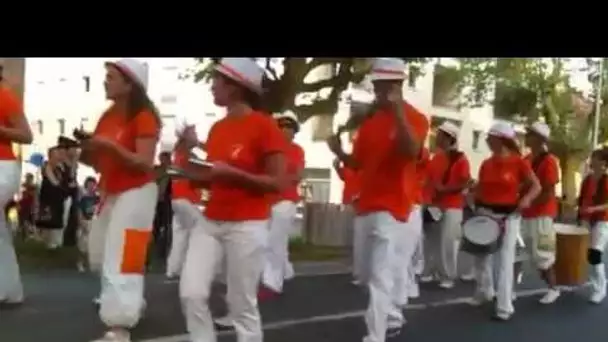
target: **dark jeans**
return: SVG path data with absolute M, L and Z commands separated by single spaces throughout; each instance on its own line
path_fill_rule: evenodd
M 153 227 L 153 248 L 155 256 L 159 257 L 163 262 L 167 258 L 171 243 L 172 221 L 173 214 L 172 209 L 171 202 L 158 202 L 156 208 Z

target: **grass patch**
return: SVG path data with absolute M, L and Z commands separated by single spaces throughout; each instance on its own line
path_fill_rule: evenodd
M 289 241 L 290 260 L 295 261 L 325 261 L 340 260 L 348 257 L 349 252 L 348 248 L 328 246 L 315 246 L 307 243 L 301 238 L 294 238 Z
M 55 250 L 48 250 L 42 242 L 33 240 L 29 240 L 23 241 L 19 239 L 15 239 L 14 244 L 17 255 L 19 261 L 20 267 L 28 269 L 35 269 L 39 268 L 46 269 L 52 268 L 55 269 L 59 268 L 62 269 L 75 268 L 78 257 L 78 250 L 74 247 L 59 248 Z

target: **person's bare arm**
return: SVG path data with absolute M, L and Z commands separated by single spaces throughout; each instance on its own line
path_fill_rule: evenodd
M 285 158 L 283 153 L 271 153 L 264 158 L 265 172 L 262 174 L 253 174 L 243 170 L 236 168 L 224 163 L 218 163 L 217 161 L 211 169 L 211 180 L 227 180 L 235 182 L 247 187 L 266 192 L 280 192 L 288 183 L 288 179 L 285 166 Z
M 33 140 L 33 137 L 30 126 L 25 116 L 21 113 L 12 113 L 9 117 L 9 127 L 4 126 L 0 126 L 0 135 L 3 139 L 22 144 L 31 144 Z

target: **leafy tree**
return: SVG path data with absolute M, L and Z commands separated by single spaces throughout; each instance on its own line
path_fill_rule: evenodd
M 494 105 L 496 117 L 524 124 L 531 123 L 542 117 L 552 130 L 551 150 L 559 159 L 562 172 L 562 187 L 569 200 L 574 200 L 576 193 L 575 175 L 588 152 L 591 133 L 591 123 L 589 109 L 580 91 L 572 86 L 570 77 L 569 60 L 565 58 L 461 58 L 459 70 L 459 86 L 466 104 L 474 106 L 490 103 Z
M 371 66 L 370 59 L 366 58 L 302 58 L 288 57 L 286 58 L 256 58 L 259 64 L 264 66 L 266 77 L 264 88 L 266 89 L 265 106 L 270 112 L 279 112 L 287 110 L 291 110 L 298 115 L 299 120 L 303 122 L 316 115 L 333 115 L 337 112 L 339 102 L 343 92 L 351 82 L 356 83 L 361 81 Z M 196 58 L 201 68 L 193 74 L 195 81 L 208 80 L 212 66 L 221 58 Z M 402 58 L 407 62 L 419 67 L 426 62 L 427 58 Z M 312 74 L 323 68 L 326 70 L 324 77 L 310 80 Z

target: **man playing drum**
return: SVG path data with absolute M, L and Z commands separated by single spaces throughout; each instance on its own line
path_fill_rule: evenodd
M 549 287 L 547 293 L 541 298 L 540 303 L 545 304 L 553 303 L 559 297 L 560 292 L 557 288 L 554 267 L 556 256 L 556 233 L 553 227 L 553 221 L 557 213 L 558 204 L 555 195 L 555 187 L 559 180 L 559 168 L 556 157 L 548 152 L 547 144 L 550 134 L 550 129 L 545 123 L 537 122 L 526 128 L 525 143 L 531 152 L 525 158 L 530 164 L 540 182 L 542 189 L 538 197 L 532 202 L 531 206 L 522 212 L 522 234 L 533 261 L 540 272 L 541 277 Z
M 603 254 L 608 243 L 608 176 L 605 174 L 608 167 L 608 150 L 604 149 L 594 151 L 591 156 L 590 168 L 591 172 L 584 180 L 581 187 L 579 199 L 579 218 L 584 224 L 590 228 L 590 232 L 591 238 L 588 253 L 588 261 L 591 266 L 590 275 L 590 280 L 592 289 L 592 293 L 589 299 L 592 303 L 598 304 L 602 302 L 606 295 L 606 289 L 607 283 L 605 267 L 603 261 Z
M 352 154 L 346 154 L 341 145 L 340 138 L 334 134 L 328 141 L 329 147 L 343 163 L 358 170 L 360 184 L 357 208 L 357 219 L 361 224 L 369 247 L 364 249 L 368 257 L 370 275 L 367 284 L 370 294 L 368 308 L 365 317 L 368 333 L 363 342 L 384 342 L 387 335 L 397 334 L 404 322 L 399 301 L 403 298 L 396 298 L 396 292 L 401 289 L 404 273 L 400 270 L 408 268 L 420 235 L 420 227 L 409 224 L 410 217 L 414 204 L 412 193 L 416 176 L 416 163 L 429 129 L 428 118 L 402 98 L 402 84 L 405 77 L 405 65 L 402 59 L 390 58 L 379 58 L 374 61 L 371 76 L 376 97 L 376 110 L 365 119 L 359 128 L 357 138 L 354 143 Z
M 498 276 L 495 313 L 492 318 L 502 321 L 509 320 L 514 312 L 512 301 L 513 283 L 513 268 L 520 221 L 520 212 L 529 207 L 540 191 L 540 184 L 530 167 L 521 156 L 516 140 L 516 134 L 512 126 L 505 122 L 497 122 L 490 129 L 486 141 L 491 151 L 491 156 L 483 161 L 480 167 L 477 184 L 474 191 L 476 214 L 492 219 L 485 222 L 498 224 L 500 234 L 493 239 L 498 246 L 495 254 L 498 259 Z M 475 254 L 476 290 L 471 304 L 478 305 L 485 300 L 491 300 L 494 295 L 494 287 L 491 251 Z M 474 217 L 465 223 L 463 229 L 465 244 L 469 238 L 466 226 Z M 527 192 L 521 196 L 520 191 L 525 183 L 527 187 Z M 493 227 L 478 227 L 477 234 Z

